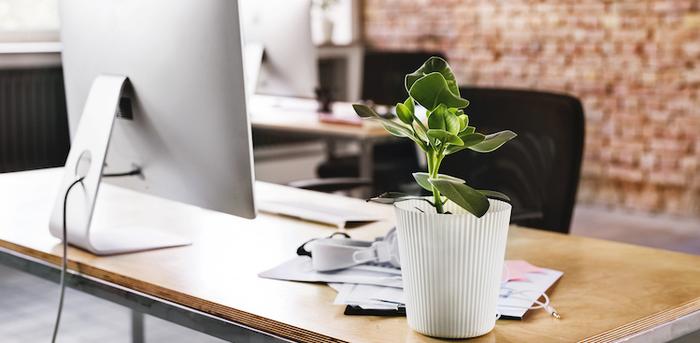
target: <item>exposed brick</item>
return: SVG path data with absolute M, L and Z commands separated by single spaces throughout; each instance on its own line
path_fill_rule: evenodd
M 389 0 L 365 0 L 364 30 L 366 42 L 374 48 L 400 50 L 439 50 L 446 53 L 460 81 L 468 85 L 525 88 L 571 93 L 582 100 L 586 113 L 587 133 L 579 201 L 614 207 L 700 216 L 700 0 L 648 0 L 626 1 L 594 0 L 563 1 L 559 0 L 431 0 L 411 1 Z

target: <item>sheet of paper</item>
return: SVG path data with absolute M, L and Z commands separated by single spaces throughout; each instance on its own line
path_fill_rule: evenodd
M 259 277 L 283 280 L 313 282 L 325 282 L 363 284 L 402 288 L 402 282 L 400 272 L 394 268 L 375 266 L 360 266 L 333 272 L 318 272 L 313 270 L 310 257 L 306 256 L 298 256 L 280 265 L 259 274 Z
M 543 268 L 533 270 L 519 274 L 519 281 L 512 281 L 502 284 L 497 310 L 503 317 L 522 318 L 533 304 L 535 300 L 561 277 L 563 273 L 559 271 Z M 339 293 L 333 304 L 340 305 L 359 305 L 366 309 L 386 309 L 388 304 L 405 304 L 403 289 L 368 285 L 346 284 L 332 284 L 331 286 Z
M 336 305 L 358 305 L 366 309 L 396 309 L 398 303 L 387 302 L 373 299 L 372 295 L 390 289 L 402 293 L 402 289 L 380 286 L 352 284 L 344 283 L 339 285 L 337 289 L 338 295 L 333 303 Z
M 337 284 L 333 287 L 339 292 L 333 304 L 340 305 L 359 305 L 366 309 L 370 305 L 378 305 L 383 308 L 386 307 L 394 308 L 399 304 L 405 304 L 402 289 L 398 288 L 358 284 Z
M 506 260 L 504 265 L 504 269 L 502 279 L 504 281 L 523 281 L 527 280 L 527 273 L 534 273 L 545 272 L 542 268 L 537 267 L 523 260 Z
M 501 295 L 498 302 L 498 312 L 503 316 L 522 318 L 528 310 L 540 296 L 543 293 L 553 285 L 563 274 L 563 272 L 551 269 L 541 268 L 541 272 L 529 272 L 525 274 L 528 280 L 512 281 L 505 283 L 502 287 Z
M 284 280 L 314 282 L 326 282 L 339 293 L 333 304 L 342 305 L 358 305 L 368 309 L 395 309 L 397 304 L 405 304 L 400 270 L 392 267 L 364 265 L 333 272 L 317 272 L 312 269 L 311 259 L 306 256 L 298 256 L 278 266 L 259 274 L 260 277 Z M 521 260 L 512 261 L 508 260 L 503 271 L 511 276 L 503 276 L 511 280 L 502 284 L 497 310 L 502 316 L 522 318 L 535 301 L 562 276 L 564 272 L 545 268 L 539 268 Z

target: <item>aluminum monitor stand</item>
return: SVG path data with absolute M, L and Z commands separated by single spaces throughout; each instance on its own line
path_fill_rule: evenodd
M 68 197 L 68 206 L 66 210 L 67 240 L 69 244 L 82 248 L 98 255 L 109 255 L 187 245 L 192 243 L 181 237 L 156 231 L 149 228 L 103 228 L 91 231 L 91 224 L 113 126 L 119 111 L 119 104 L 124 88 L 128 83 L 127 76 L 101 75 L 93 81 L 64 169 L 64 174 L 50 220 L 49 228 L 52 235 L 63 240 L 63 203 L 65 194 L 70 184 L 79 178 L 84 177 L 82 182 L 73 187 Z

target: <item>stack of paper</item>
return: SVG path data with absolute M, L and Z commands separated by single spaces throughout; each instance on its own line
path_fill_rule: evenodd
M 403 295 L 403 290 L 399 288 L 370 285 L 343 283 L 345 284 L 335 283 L 328 284 L 338 292 L 338 294 L 334 302 L 337 305 L 356 305 L 366 309 L 396 309 L 398 305 L 404 305 L 405 301 Z
M 364 265 L 333 272 L 317 272 L 312 269 L 310 257 L 305 256 L 299 256 L 259 275 L 263 277 L 284 280 L 315 282 L 326 282 L 339 293 L 333 304 L 340 305 L 353 305 L 370 310 L 392 310 L 405 304 L 400 270 L 386 265 Z M 497 310 L 503 318 L 521 318 L 542 294 L 564 274 L 560 271 L 536 267 L 522 260 L 508 260 L 505 265 L 502 286 Z
M 333 272 L 320 272 L 314 271 L 312 267 L 311 258 L 307 256 L 298 256 L 293 259 L 286 262 L 274 268 L 259 274 L 260 277 L 283 280 L 311 282 L 344 283 L 373 285 L 402 288 L 401 270 L 387 266 L 382 266 L 362 265 Z

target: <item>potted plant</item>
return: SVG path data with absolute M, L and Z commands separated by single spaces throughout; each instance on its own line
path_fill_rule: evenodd
M 461 179 L 438 173 L 443 159 L 466 149 L 482 153 L 494 151 L 517 135 L 510 130 L 487 135 L 477 132 L 475 127 L 469 125 L 469 116 L 463 112 L 470 102 L 461 97 L 456 79 L 448 63 L 441 58 L 431 57 L 416 71 L 405 76 L 405 87 L 409 96 L 405 101 L 396 104 L 397 121 L 381 117 L 369 107 L 361 104 L 352 105 L 360 117 L 379 121 L 390 134 L 411 139 L 426 155 L 428 172 L 417 172 L 412 175 L 418 184 L 433 195 L 424 197 L 392 192 L 383 194 L 370 200 L 394 204 L 397 217 L 397 230 L 406 302 L 407 318 L 410 328 L 427 335 L 448 338 L 466 338 L 486 334 L 495 327 L 497 302 L 503 265 L 511 207 L 507 196 L 498 192 L 471 188 Z M 415 115 L 418 104 L 427 109 L 427 122 L 423 122 Z
M 313 2 L 320 11 L 320 44 L 328 44 L 332 43 L 332 40 L 334 28 L 334 22 L 330 11 L 336 4 L 338 0 L 317 0 Z

